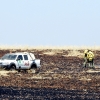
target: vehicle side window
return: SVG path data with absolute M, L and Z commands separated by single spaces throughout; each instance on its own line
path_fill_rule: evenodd
M 28 60 L 28 56 L 26 55 L 24 55 L 24 60 Z
M 17 59 L 23 60 L 23 59 L 22 55 L 19 55 Z

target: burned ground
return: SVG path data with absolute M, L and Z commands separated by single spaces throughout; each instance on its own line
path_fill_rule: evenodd
M 23 71 L 21 72 L 17 72 L 17 71 L 14 73 L 11 72 L 7 74 L 7 76 L 0 75 L 0 99 L 13 100 L 11 99 L 20 100 L 55 100 L 53 99 L 60 100 L 96 100 L 94 99 L 99 100 L 100 98 L 100 68 L 99 70 L 100 64 L 100 51 L 98 50 L 94 51 L 95 57 L 95 69 L 87 68 L 83 68 L 82 66 L 83 60 L 82 56 L 79 55 L 82 54 L 83 54 L 83 50 L 78 50 L 78 53 L 80 54 L 76 54 L 76 55 L 72 53 L 70 54 L 68 53 L 72 50 L 54 50 L 50 49 L 44 50 L 39 50 L 33 49 L 35 50 L 29 50 L 29 52 L 34 52 L 34 53 L 36 57 L 37 58 L 41 60 L 41 65 L 40 72 L 36 74 L 30 73 L 31 72 L 25 73 Z M 4 55 L 4 54 L 9 52 L 9 50 L 0 50 L 0 56 Z M 22 50 L 15 50 L 19 52 Z

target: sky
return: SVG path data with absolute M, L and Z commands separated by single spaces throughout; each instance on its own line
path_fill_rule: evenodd
M 39 46 L 80 46 L 84 45 L 85 46 L 89 46 L 100 45 L 100 0 L 0 0 L 0 44 L 3 45 L 20 45 Z

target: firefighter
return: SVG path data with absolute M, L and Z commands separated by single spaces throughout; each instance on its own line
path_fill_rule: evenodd
M 92 51 L 90 50 L 85 50 L 84 53 L 84 66 L 85 68 L 88 62 L 89 66 L 90 67 L 94 68 L 94 55 Z

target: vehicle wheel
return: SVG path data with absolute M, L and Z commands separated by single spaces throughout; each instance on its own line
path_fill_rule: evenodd
M 15 65 L 12 65 L 10 68 L 11 72 L 12 71 L 16 69 Z

